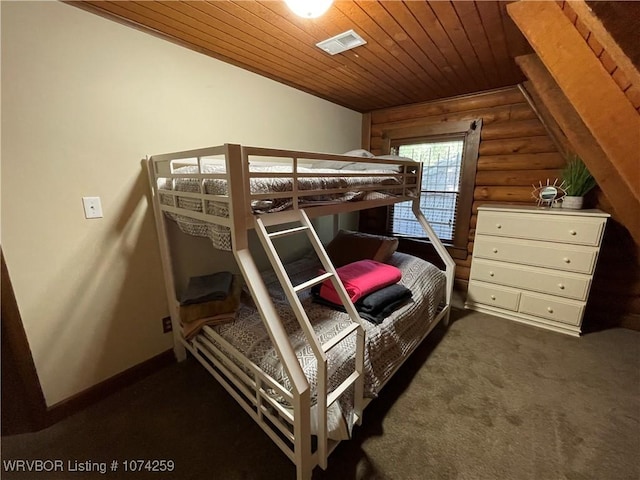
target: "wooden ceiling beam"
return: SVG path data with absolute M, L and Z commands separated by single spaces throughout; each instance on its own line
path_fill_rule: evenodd
M 637 245 L 640 245 L 640 202 L 634 195 L 629 186 L 616 172 L 611 166 L 607 156 L 570 102 L 535 53 L 530 55 L 517 57 L 516 61 L 530 82 L 526 87 L 535 89 L 533 97 L 539 98 L 560 127 L 575 151 L 584 161 L 613 208 L 612 216 L 626 227 Z
M 636 85 L 640 85 L 640 73 L 635 67 L 630 59 L 625 53 L 600 20 L 584 0 L 573 0 L 570 5 L 577 15 L 579 20 L 588 28 L 595 37 L 597 41 L 612 58 L 618 67 L 624 71 L 631 84 Z
M 532 86 L 530 80 L 518 85 L 520 90 L 544 127 L 548 135 L 556 145 L 558 150 L 564 159 L 573 151 L 569 141 L 551 113 Z
M 564 14 L 556 2 L 540 1 L 520 1 L 507 5 L 508 12 L 528 40 L 536 53 L 603 150 L 606 155 L 598 159 L 599 165 L 588 164 L 588 168 L 599 171 L 610 169 L 620 175 L 637 206 L 640 199 L 640 170 L 638 166 L 640 159 L 640 116 L 573 25 Z M 616 209 L 624 207 L 618 203 Z

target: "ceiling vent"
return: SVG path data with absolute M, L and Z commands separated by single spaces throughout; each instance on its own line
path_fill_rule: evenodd
M 316 46 L 320 48 L 331 55 L 333 55 L 352 49 L 358 46 L 368 43 L 353 30 L 349 30 L 333 37 L 316 44 Z

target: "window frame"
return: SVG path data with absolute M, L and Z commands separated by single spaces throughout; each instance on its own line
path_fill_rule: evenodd
M 435 124 L 415 125 L 384 130 L 382 135 L 383 141 L 382 150 L 387 154 L 391 153 L 391 148 L 400 145 L 410 143 L 426 143 L 451 138 L 463 138 L 463 147 L 460 189 L 458 200 L 456 222 L 454 229 L 453 241 L 444 244 L 454 258 L 467 259 L 468 252 L 469 235 L 476 175 L 482 124 L 482 118 L 452 122 L 442 122 Z M 422 243 L 429 241 L 412 237 L 402 237 L 411 242 Z M 390 225 L 392 221 L 390 208 L 387 220 L 387 230 L 390 231 Z

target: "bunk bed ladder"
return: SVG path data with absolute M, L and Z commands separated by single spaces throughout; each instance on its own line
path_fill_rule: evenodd
M 345 393 L 349 387 L 354 386 L 354 406 L 356 424 L 361 422 L 364 405 L 364 330 L 359 316 L 345 289 L 314 228 L 304 210 L 296 209 L 283 212 L 254 217 L 258 236 L 263 246 L 310 346 L 316 357 L 318 366 L 317 386 L 318 440 L 318 464 L 326 470 L 328 454 L 327 419 L 327 409 Z M 326 279 L 331 281 L 352 321 L 351 325 L 327 342 L 321 344 L 316 335 L 297 294 L 302 291 L 324 282 Z M 305 233 L 319 258 L 325 272 L 298 285 L 293 285 L 287 273 L 272 239 Z M 356 359 L 354 372 L 330 393 L 327 392 L 327 353 L 354 332 L 356 336 Z M 298 223 L 299 226 L 268 232 L 267 227 L 287 224 Z

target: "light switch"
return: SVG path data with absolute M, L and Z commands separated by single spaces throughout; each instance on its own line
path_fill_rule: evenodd
M 102 218 L 103 214 L 102 209 L 100 197 L 82 197 L 83 205 L 84 206 L 85 218 L 89 219 L 94 218 Z

